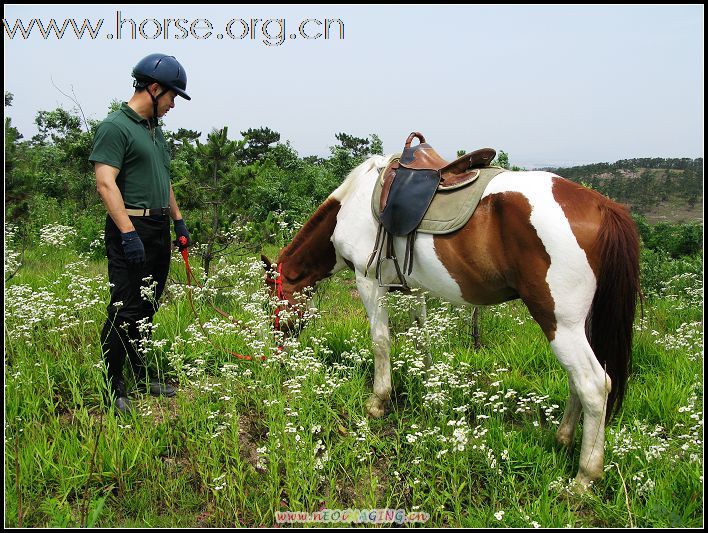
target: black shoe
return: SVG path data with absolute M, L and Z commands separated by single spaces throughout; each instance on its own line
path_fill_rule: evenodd
M 123 414 L 131 414 L 133 411 L 133 407 L 131 401 L 126 397 L 122 396 L 116 398 L 115 404 L 115 408 L 118 413 Z
M 151 395 L 156 397 L 161 396 L 172 397 L 176 395 L 176 389 L 170 385 L 161 383 L 156 379 L 151 379 L 148 386 L 148 390 Z

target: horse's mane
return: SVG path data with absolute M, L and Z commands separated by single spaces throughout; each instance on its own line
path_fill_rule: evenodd
M 391 154 L 387 156 L 375 155 L 370 157 L 352 170 L 347 176 L 340 186 L 336 190 L 331 193 L 330 197 L 333 197 L 342 203 L 351 191 L 352 187 L 356 185 L 360 177 L 375 169 L 383 169 L 396 154 Z

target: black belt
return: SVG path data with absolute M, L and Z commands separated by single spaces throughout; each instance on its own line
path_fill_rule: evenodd
M 165 216 L 169 215 L 169 207 L 162 207 L 164 208 L 142 209 L 134 209 L 126 208 L 126 213 L 130 216 Z

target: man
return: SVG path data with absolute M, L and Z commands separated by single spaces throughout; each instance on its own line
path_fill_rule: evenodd
M 174 107 L 177 95 L 190 100 L 186 92 L 186 72 L 174 57 L 161 54 L 152 54 L 140 60 L 133 70 L 135 92 L 130 100 L 108 116 L 97 128 L 90 160 L 94 163 L 97 190 L 108 212 L 105 229 L 105 239 L 111 295 L 107 320 L 102 331 L 101 339 L 108 376 L 109 391 L 115 398 L 116 409 L 120 412 L 132 411 L 123 376 L 123 367 L 127 354 L 138 385 L 144 385 L 153 396 L 174 396 L 175 388 L 160 382 L 157 376 L 148 372 L 140 353 L 141 328 L 147 335 L 168 275 L 171 251 L 169 218 L 173 219 L 176 238 L 185 237 L 187 247 L 191 244 L 186 226 L 174 197 L 169 174 L 170 154 L 157 120 Z

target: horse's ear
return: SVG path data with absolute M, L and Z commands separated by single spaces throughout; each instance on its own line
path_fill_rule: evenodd
M 261 257 L 266 272 L 270 272 L 272 269 L 272 263 L 266 256 L 262 254 Z

